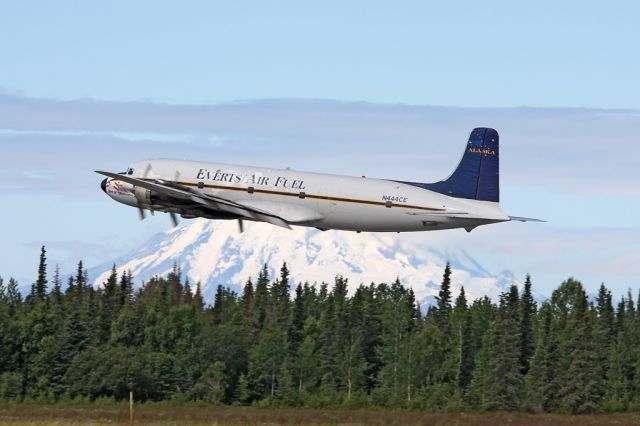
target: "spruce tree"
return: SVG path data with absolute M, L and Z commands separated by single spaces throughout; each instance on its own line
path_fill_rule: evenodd
M 11 277 L 10 278 L 7 287 L 6 294 L 6 298 L 9 308 L 10 316 L 14 317 L 19 309 L 22 303 L 22 297 L 19 288 L 18 281 Z
M 615 318 L 615 314 L 612 302 L 612 297 L 611 292 L 607 289 L 603 283 L 600 287 L 596 299 L 596 311 L 597 315 L 596 322 L 594 329 L 594 337 L 598 350 L 597 354 L 602 370 L 603 378 L 607 377 L 609 368 L 609 364 L 611 356 L 610 350 L 616 339 Z M 613 359 L 617 359 L 614 354 Z
M 542 306 L 539 313 L 540 321 L 540 327 L 533 356 L 530 363 L 530 368 L 526 377 L 526 383 L 527 405 L 536 412 L 552 412 L 557 408 L 558 402 L 557 398 L 559 390 L 558 369 L 558 337 L 552 325 L 554 314 L 552 308 L 549 303 L 545 302 Z
M 304 337 L 304 333 L 305 311 L 303 289 L 301 284 L 297 284 L 293 305 L 291 323 L 289 329 L 289 336 L 290 350 L 292 355 L 296 353 L 300 344 L 301 344 Z
M 255 290 L 255 305 L 258 328 L 263 328 L 271 300 L 269 290 L 269 272 L 266 264 L 264 264 L 258 275 Z
M 620 330 L 609 348 L 607 362 L 607 369 L 605 393 L 604 397 L 607 409 L 611 411 L 619 411 L 626 410 L 632 399 L 633 389 L 631 378 L 633 378 L 633 363 L 631 360 L 631 354 L 629 342 L 625 330 Z
M 473 325 L 471 319 L 471 312 L 467 309 L 465 309 L 462 321 L 458 327 L 458 346 L 459 350 L 458 355 L 458 367 L 457 376 L 458 388 L 463 391 L 469 386 L 473 373 L 474 360 L 473 339 Z
M 256 299 L 253 284 L 250 278 L 245 283 L 240 301 L 240 306 L 242 307 L 244 324 L 248 332 L 252 339 L 257 338 L 260 328 L 260 323 L 259 325 L 256 309 Z
M 185 277 L 185 280 L 181 297 L 181 304 L 184 304 L 191 305 L 193 301 L 193 295 L 188 277 Z
M 474 368 L 471 381 L 464 396 L 464 402 L 474 409 L 479 410 L 484 409 L 488 405 L 490 394 L 490 385 L 493 378 L 493 371 L 490 370 L 492 339 L 496 332 L 495 328 L 496 326 L 495 322 L 491 322 L 490 328 L 482 336 L 482 340 L 480 344 L 477 348 L 476 354 L 474 360 Z
M 435 318 L 437 325 L 446 333 L 448 330 L 448 323 L 451 310 L 451 267 L 449 262 L 447 262 L 445 268 L 441 285 L 438 296 L 436 297 Z
M 625 313 L 620 314 L 621 319 L 617 333 L 609 338 L 608 351 L 608 356 L 605 360 L 607 369 L 605 376 L 606 382 L 604 399 L 608 410 L 626 410 L 632 401 L 637 389 L 638 351 L 639 326 L 631 291 L 629 291 L 627 297 L 622 299 L 621 308 Z M 599 324 L 595 327 L 596 332 L 603 332 L 602 328 L 609 322 L 598 319 L 605 324 Z M 607 303 L 602 310 L 606 313 L 600 316 L 607 318 L 609 313 Z M 604 340 L 603 337 L 596 340 Z
M 523 375 L 527 373 L 529 369 L 530 359 L 533 354 L 535 346 L 534 339 L 534 321 L 536 313 L 536 305 L 532 295 L 531 288 L 532 286 L 530 274 L 527 274 L 524 285 L 524 289 L 520 301 L 520 351 L 520 369 Z
M 596 299 L 596 307 L 598 316 L 598 326 L 602 332 L 602 337 L 605 339 L 601 343 L 609 344 L 615 330 L 615 313 L 613 308 L 611 292 L 605 287 L 604 283 L 602 283 L 598 291 L 598 295 Z
M 59 265 L 56 265 L 53 282 L 53 286 L 48 298 L 49 298 L 51 306 L 55 309 L 59 311 L 62 309 L 63 298 L 62 289 L 62 284 L 60 274 L 60 270 Z
M 19 375 L 13 372 L 19 369 L 22 361 L 22 339 L 20 327 L 21 325 L 17 317 L 20 311 L 20 301 L 15 297 L 20 295 L 17 292 L 17 283 L 12 277 L 5 288 L 2 278 L 0 278 L 0 398 L 5 397 L 17 397 L 18 393 L 22 392 L 22 378 L 19 376 L 19 386 L 12 387 L 7 381 L 11 381 L 11 374 Z M 3 376 L 6 380 L 2 380 Z
M 35 303 L 41 303 L 46 300 L 47 292 L 47 274 L 46 251 L 45 246 L 41 246 L 41 252 L 39 262 L 38 273 L 38 277 L 35 286 Z
M 202 294 L 200 281 L 198 281 L 196 285 L 196 291 L 193 297 L 193 303 L 196 308 L 197 311 L 199 312 L 203 311 L 205 303 Z
M 120 281 L 119 290 L 120 308 L 131 302 L 133 295 L 133 279 L 130 271 L 123 271 Z
M 110 274 L 106 282 L 103 283 L 103 289 L 100 301 L 99 324 L 98 340 L 101 342 L 106 342 L 109 340 L 111 333 L 111 325 L 118 313 L 119 307 L 117 281 L 118 278 L 116 268 L 114 263 Z
M 478 353 L 484 345 L 484 336 L 488 334 L 490 327 L 496 316 L 497 308 L 487 296 L 482 297 L 482 298 L 474 300 L 469 310 L 471 315 L 473 342 L 473 352 Z
M 254 306 L 254 291 L 253 284 L 250 277 L 246 282 L 243 288 L 242 294 L 240 299 L 240 303 L 246 315 L 247 315 L 253 310 Z
M 349 308 L 350 316 L 348 321 L 352 336 L 361 339 L 364 359 L 367 366 L 365 373 L 365 388 L 368 393 L 376 386 L 376 379 L 382 366 L 378 349 L 382 343 L 382 298 L 376 297 L 377 293 L 374 284 L 368 286 L 360 285 L 356 290 L 349 302 Z
M 403 287 L 398 278 L 392 285 L 387 287 L 382 285 L 378 286 L 378 292 L 382 300 L 381 320 L 382 326 L 381 340 L 378 352 L 381 362 L 385 365 L 380 372 L 379 379 L 383 392 L 391 397 L 391 403 L 397 405 L 404 400 L 406 385 L 404 381 L 406 376 L 401 373 L 402 350 L 408 340 L 410 332 L 414 324 L 415 305 L 408 304 L 411 297 L 407 289 Z
M 520 323 L 518 315 L 519 311 L 519 298 L 517 286 L 513 285 L 508 292 L 501 295 L 497 318 L 494 322 L 490 339 L 487 386 L 484 408 L 488 410 L 499 410 L 512 411 L 517 409 L 520 405 L 523 387 L 523 378 L 520 371 Z
M 172 269 L 167 276 L 167 280 L 169 284 L 170 288 L 168 295 L 171 305 L 176 305 L 181 303 L 183 294 L 182 279 L 182 273 L 181 269 L 175 261 L 174 262 Z
M 75 278 L 69 276 L 69 284 L 65 293 L 66 307 L 66 315 L 61 336 L 60 351 L 58 359 L 59 364 L 58 369 L 65 370 L 69 366 L 76 355 L 82 352 L 89 346 L 93 330 L 91 318 L 97 313 L 90 311 L 89 297 L 86 285 L 86 275 L 84 270 L 82 260 L 78 265 Z
M 565 358 L 563 363 L 564 367 L 559 392 L 560 410 L 577 414 L 584 413 L 592 413 L 598 410 L 603 392 L 602 366 L 598 362 L 593 333 L 593 328 L 595 324 L 595 313 L 591 310 L 584 290 L 581 283 L 573 279 L 569 279 L 563 283 L 554 296 L 565 294 L 568 303 L 565 307 L 566 315 L 566 325 L 564 331 L 564 345 L 561 352 Z
M 218 285 L 216 289 L 216 293 L 214 297 L 214 301 L 211 312 L 213 323 L 218 326 L 224 319 L 226 313 L 227 295 L 227 289 L 221 285 Z
M 285 261 L 280 270 L 280 277 L 272 285 L 270 290 L 271 294 L 271 308 L 273 311 L 274 319 L 278 322 L 279 326 L 286 329 L 289 325 L 290 305 L 289 290 L 290 292 L 289 276 L 290 274 Z
M 347 302 L 347 280 L 341 276 L 336 276 L 334 286 L 327 299 L 326 309 L 322 314 L 320 327 L 322 331 L 321 341 L 321 345 L 323 349 L 321 360 L 322 381 L 324 385 L 340 388 L 344 385 L 343 379 L 338 370 L 338 364 L 343 351 L 348 347 L 349 341 L 349 323 L 348 325 L 349 312 Z

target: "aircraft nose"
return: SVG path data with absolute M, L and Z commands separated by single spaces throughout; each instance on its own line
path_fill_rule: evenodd
M 106 178 L 101 182 L 100 186 L 104 193 L 105 192 L 106 194 L 106 188 L 107 178 Z

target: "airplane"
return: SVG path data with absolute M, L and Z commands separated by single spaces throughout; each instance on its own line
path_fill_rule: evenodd
M 509 221 L 542 221 L 537 219 L 509 216 L 502 211 L 499 204 L 499 136 L 496 130 L 489 128 L 475 128 L 471 133 L 460 163 L 447 179 L 433 183 L 427 183 L 345 176 L 280 169 L 180 160 L 151 160 L 133 163 L 122 173 L 95 170 L 106 177 L 101 183 L 102 190 L 114 200 L 139 210 L 140 219 L 144 219 L 146 210 L 169 213 L 174 226 L 178 224 L 177 216 L 187 219 L 200 217 L 209 219 L 238 220 L 240 232 L 244 231 L 243 221 L 265 222 L 291 230 L 291 225 L 359 232 L 396 232 L 427 231 L 460 228 L 470 232 L 478 226 Z

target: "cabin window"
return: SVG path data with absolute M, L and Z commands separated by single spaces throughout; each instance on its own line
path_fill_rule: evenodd
M 302 199 L 304 199 L 306 196 L 305 192 L 300 192 L 299 194 L 299 198 Z
M 391 208 L 393 204 L 392 201 L 386 201 L 385 203 L 385 207 L 387 208 Z
M 247 189 L 248 193 L 253 194 L 255 190 L 254 187 L 248 187 Z
M 127 172 L 128 175 L 132 175 L 134 170 L 133 168 L 129 168 Z
M 199 189 L 203 189 L 204 187 L 204 182 L 198 182 L 198 187 Z

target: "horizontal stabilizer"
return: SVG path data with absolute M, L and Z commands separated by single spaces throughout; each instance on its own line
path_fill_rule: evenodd
M 513 216 L 509 216 L 510 221 L 530 222 L 547 222 L 547 221 L 539 219 L 522 217 Z

